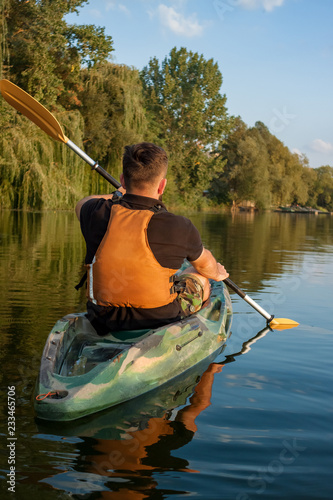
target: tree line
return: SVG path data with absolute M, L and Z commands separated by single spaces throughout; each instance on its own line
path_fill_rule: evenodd
M 333 210 L 333 167 L 310 168 L 307 158 L 294 154 L 260 122 L 249 128 L 240 117 L 229 116 L 225 95 L 221 94 L 222 75 L 217 63 L 185 48 L 173 48 L 162 62 L 153 56 L 142 70 L 110 62 L 113 50 L 112 37 L 106 35 L 104 29 L 93 25 L 69 25 L 65 19 L 66 14 L 75 12 L 88 0 L 0 0 L 0 75 L 21 87 L 43 104 L 58 118 L 67 136 L 114 176 L 119 179 L 124 145 L 142 141 L 154 142 L 165 148 L 169 156 L 169 169 L 166 202 L 173 206 L 195 207 L 237 204 L 250 199 L 260 208 L 297 203 Z M 71 208 L 77 199 L 88 194 L 109 191 L 109 186 L 63 145 L 56 143 L 1 99 L 0 110 L 0 206 L 20 209 Z

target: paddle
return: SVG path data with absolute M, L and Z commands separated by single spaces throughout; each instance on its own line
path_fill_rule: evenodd
M 300 324 L 295 321 L 285 318 L 275 318 L 266 311 L 260 306 L 252 299 L 246 294 L 232 281 L 228 278 L 223 281 L 227 286 L 235 292 L 258 312 L 266 319 L 269 326 L 274 329 L 285 329 L 294 327 Z
M 0 90 L 2 95 L 7 102 L 17 110 L 23 114 L 51 137 L 56 140 L 64 143 L 116 188 L 120 188 L 121 184 L 95 162 L 83 151 L 65 136 L 60 125 L 56 119 L 45 107 L 24 91 L 11 82 L 5 79 L 0 81 Z M 272 328 L 291 328 L 299 324 L 295 321 L 284 318 L 276 318 L 268 313 L 228 278 L 223 281 L 234 291 L 264 317 Z
M 55 117 L 42 105 L 23 90 L 8 80 L 4 79 L 0 81 L 0 90 L 3 97 L 8 103 L 34 123 L 51 137 L 57 141 L 64 143 L 87 163 L 96 171 L 115 187 L 118 188 L 122 185 L 93 160 L 83 151 L 65 136 L 60 125 Z

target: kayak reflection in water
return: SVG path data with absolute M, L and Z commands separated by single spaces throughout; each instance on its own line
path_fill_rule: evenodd
M 124 429 L 120 439 L 111 440 L 99 439 L 93 444 L 90 456 L 84 456 L 85 468 L 87 472 L 109 477 L 111 481 L 106 484 L 112 486 L 112 478 L 131 478 L 131 486 L 129 490 L 127 484 L 114 483 L 121 499 L 125 493 L 129 494 L 131 499 L 147 498 L 147 490 L 155 489 L 158 484 L 151 476 L 146 474 L 149 471 L 176 470 L 190 472 L 199 472 L 189 468 L 189 462 L 184 458 L 172 456 L 171 452 L 188 444 L 192 439 L 197 429 L 195 421 L 199 414 L 211 404 L 212 387 L 215 373 L 221 372 L 223 365 L 212 363 L 204 373 L 189 400 L 189 404 L 177 412 L 174 421 L 170 419 L 170 412 L 166 412 L 162 417 L 151 417 L 143 430 L 138 427 Z M 117 498 L 115 492 L 106 491 L 100 493 L 100 498 Z M 139 473 L 134 481 L 132 472 Z
M 249 352 L 251 345 L 272 330 L 268 327 L 244 343 L 240 351 L 226 356 L 221 363 L 211 362 L 216 358 L 216 354 L 195 367 L 187 374 L 163 386 L 158 390 L 93 416 L 70 423 L 52 424 L 52 428 L 46 422 L 39 422 L 38 427 L 43 436 L 55 434 L 62 436 L 61 443 L 69 445 L 74 439 L 75 447 L 69 455 L 69 465 L 63 464 L 64 472 L 49 476 L 50 465 L 54 470 L 54 458 L 59 456 L 58 450 L 55 455 L 49 452 L 50 464 L 44 464 L 48 472 L 47 476 L 40 471 L 38 479 L 34 473 L 33 481 L 38 480 L 60 490 L 64 490 L 75 495 L 93 494 L 95 499 L 102 498 L 116 500 L 131 498 L 136 500 L 153 497 L 158 487 L 162 496 L 163 492 L 153 474 L 160 471 L 182 471 L 190 473 L 199 472 L 190 468 L 188 460 L 180 456 L 173 456 L 172 451 L 183 447 L 191 441 L 197 430 L 196 418 L 211 404 L 212 388 L 215 374 L 221 372 L 224 365 L 235 361 L 236 357 Z M 22 483 L 31 483 L 31 478 L 27 477 Z
M 194 473 L 198 471 L 189 468 L 189 462 L 184 458 L 172 456 L 171 452 L 188 444 L 192 439 L 197 430 L 196 419 L 205 409 L 211 405 L 212 388 L 215 374 L 220 373 L 224 365 L 235 361 L 235 357 L 245 354 L 251 350 L 252 345 L 272 330 L 268 326 L 246 342 L 244 342 L 240 351 L 227 356 L 222 363 L 211 363 L 201 377 L 195 388 L 188 405 L 178 411 L 172 421 L 170 412 L 166 412 L 162 418 L 151 417 L 143 430 L 138 427 L 126 428 L 121 434 L 121 439 L 111 440 L 97 439 L 92 448 L 92 454 L 85 457 L 86 471 L 110 478 L 107 483 L 108 487 L 115 488 L 116 491 L 101 491 L 99 498 L 121 499 L 127 494 L 129 498 L 137 500 L 149 497 L 147 490 L 155 489 L 159 484 L 146 471 L 176 470 Z M 111 482 L 113 477 L 131 478 L 131 488 L 125 483 L 123 487 L 118 483 Z M 133 472 L 138 473 L 134 481 Z M 147 474 L 142 474 L 143 470 Z
M 93 494 L 94 498 L 125 499 L 144 499 L 156 494 L 158 483 L 152 473 L 173 470 L 193 473 L 198 472 L 190 468 L 188 460 L 180 456 L 173 456 L 172 451 L 181 448 L 190 442 L 197 430 L 196 417 L 211 404 L 212 387 L 215 373 L 221 372 L 223 365 L 210 362 L 217 357 L 215 353 L 184 375 L 163 386 L 153 394 L 149 394 L 93 416 L 70 423 L 52 423 L 52 429 L 49 423 L 39 421 L 38 428 L 42 436 L 57 434 L 61 436 L 61 443 L 67 447 L 74 439 L 76 452 L 69 453 L 69 465 L 63 464 L 65 471 L 51 476 L 45 474 L 38 480 L 57 489 L 79 495 Z M 50 464 L 44 464 L 49 472 L 50 465 L 54 470 L 54 457 L 50 451 Z M 26 478 L 23 482 L 30 483 L 30 479 Z

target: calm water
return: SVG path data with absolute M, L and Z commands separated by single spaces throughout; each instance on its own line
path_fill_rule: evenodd
M 333 499 L 333 487 L 331 477 L 333 468 L 332 437 L 333 406 L 332 361 L 333 338 L 332 315 L 333 283 L 333 217 L 324 215 L 280 214 L 194 215 L 190 217 L 199 229 L 205 243 L 225 265 L 234 281 L 270 313 L 300 321 L 300 326 L 294 329 L 274 332 L 265 329 L 265 320 L 237 296 L 232 295 L 234 312 L 232 335 L 223 353 L 176 381 L 146 396 L 94 416 L 66 425 L 40 425 L 34 420 L 31 397 L 44 344 L 49 331 L 57 319 L 68 313 L 84 309 L 84 297 L 72 288 L 81 278 L 84 250 L 77 222 L 71 213 L 26 213 L 2 212 L 0 218 L 1 354 L 1 400 L 3 411 L 1 422 L 1 498 L 66 499 L 181 499 L 185 498 L 245 500 L 254 499 Z M 16 398 L 15 494 L 9 493 L 6 484 L 11 450 L 7 446 L 7 386 L 15 386 Z

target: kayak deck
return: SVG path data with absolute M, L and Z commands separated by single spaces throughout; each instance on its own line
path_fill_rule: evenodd
M 67 315 L 56 323 L 47 340 L 42 357 L 39 375 L 36 385 L 34 404 L 37 417 L 48 420 L 73 420 L 118 404 L 150 391 L 186 371 L 216 351 L 224 344 L 230 333 L 232 313 L 230 297 L 223 283 L 212 282 L 212 289 L 210 298 L 199 312 L 187 318 L 153 330 L 121 331 L 103 336 L 99 336 L 86 317 L 85 313 Z

